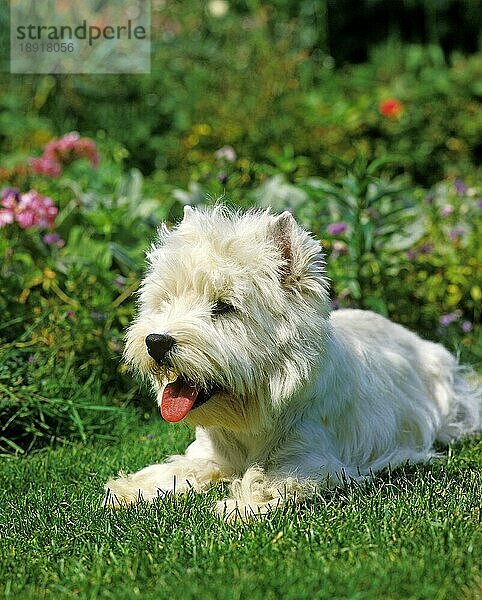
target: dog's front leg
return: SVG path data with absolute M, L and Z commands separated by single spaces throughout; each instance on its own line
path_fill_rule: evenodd
M 313 480 L 282 475 L 275 473 L 266 473 L 259 467 L 254 466 L 248 469 L 242 478 L 234 480 L 231 486 L 232 497 L 218 502 L 216 506 L 216 512 L 226 520 L 231 521 L 238 518 L 245 519 L 255 516 L 268 514 L 286 501 L 300 501 L 309 497 L 315 492 L 316 484 Z
M 164 463 L 151 465 L 135 473 L 128 475 L 121 474 L 118 478 L 109 480 L 105 487 L 106 491 L 105 506 L 119 507 L 143 501 L 151 502 L 166 493 L 184 493 L 191 489 L 198 491 L 206 490 L 210 484 L 232 476 L 232 471 L 229 466 L 219 459 L 208 445 L 206 439 L 198 435 L 198 439 L 189 446 L 185 455 L 173 455 Z

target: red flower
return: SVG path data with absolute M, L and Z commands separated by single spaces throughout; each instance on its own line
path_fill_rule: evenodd
M 399 100 L 395 99 L 386 99 L 388 100 L 381 101 L 379 105 L 379 110 L 382 115 L 390 118 L 394 118 L 400 115 L 403 111 L 403 105 Z

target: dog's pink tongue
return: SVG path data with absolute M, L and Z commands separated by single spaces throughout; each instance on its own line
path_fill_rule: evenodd
M 183 380 L 179 379 L 174 382 L 167 385 L 163 393 L 161 404 L 161 414 L 164 419 L 169 422 L 176 422 L 182 420 L 192 407 L 198 395 L 199 391 L 196 387 Z

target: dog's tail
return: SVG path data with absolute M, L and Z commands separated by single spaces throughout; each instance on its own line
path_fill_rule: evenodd
M 479 431 L 482 427 L 482 380 L 470 367 L 459 365 L 455 360 L 448 373 L 446 372 L 437 385 L 439 398 L 445 396 L 447 403 L 448 409 L 437 435 L 437 440 L 446 443 L 461 436 Z

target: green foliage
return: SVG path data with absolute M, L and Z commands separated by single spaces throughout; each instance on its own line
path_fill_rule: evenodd
M 22 229 L 17 223 L 6 225 L 0 232 L 0 254 L 3 258 L 0 268 L 2 325 L 0 329 L 1 384 L 0 389 L 0 451 L 25 451 L 59 438 L 85 438 L 106 434 L 110 426 L 113 408 L 127 403 L 137 391 L 121 362 L 122 338 L 133 312 L 131 294 L 138 287 L 146 245 L 155 233 L 155 227 L 165 215 L 153 201 L 141 198 L 142 178 L 136 170 L 122 175 L 121 168 L 106 149 L 99 172 L 82 164 L 68 166 L 58 180 L 29 175 L 15 181 L 23 190 L 33 186 L 59 200 L 56 232 L 64 246 L 45 243 L 44 231 L 36 227 Z M 106 193 L 113 181 L 117 181 L 115 193 Z
M 401 250 L 411 247 L 422 234 L 420 227 L 414 228 L 415 211 L 413 201 L 407 193 L 410 188 L 398 182 L 376 178 L 375 174 L 388 163 L 395 160 L 380 159 L 370 163 L 360 153 L 352 166 L 343 162 L 346 173 L 338 183 L 314 178 L 307 182 L 306 189 L 312 199 L 318 204 L 325 226 L 327 221 L 338 221 L 343 231 L 337 233 L 337 225 L 328 225 L 327 232 L 342 242 L 333 246 L 336 272 L 335 279 L 342 298 L 351 297 L 361 308 L 372 308 L 383 314 L 389 314 L 383 298 L 382 276 L 399 275 L 393 269 L 394 264 L 400 267 L 404 264 L 398 255 Z
M 220 173 L 212 154 L 227 143 L 234 147 L 243 164 L 242 185 L 258 184 L 258 165 L 276 163 L 291 144 L 295 157 L 305 157 L 291 174 L 331 175 L 330 152 L 351 161 L 354 157 L 354 145 L 361 146 L 370 161 L 387 153 L 404 155 L 404 167 L 419 184 L 430 185 L 447 176 L 467 176 L 478 161 L 482 131 L 480 109 L 482 61 L 480 55 L 464 56 L 456 53 L 447 58 L 438 46 L 403 45 L 393 40 L 371 48 L 371 61 L 360 65 L 346 65 L 337 70 L 331 56 L 322 49 L 313 50 L 301 40 L 295 21 L 279 15 L 285 13 L 253 4 L 241 17 L 234 9 L 221 18 L 213 16 L 202 4 L 189 2 L 189 11 L 183 3 L 169 3 L 153 13 L 155 38 L 150 76 L 104 75 L 100 86 L 98 76 L 25 76 L 17 82 L 12 79 L 0 94 L 0 148 L 10 155 L 7 166 L 48 139 L 74 129 L 88 135 L 115 140 L 127 150 L 126 163 L 159 181 L 184 186 L 192 179 L 200 180 Z M 379 113 L 379 102 L 395 96 L 404 104 L 400 114 L 392 118 Z
M 345 164 L 346 174 L 338 182 L 312 178 L 302 187 L 319 208 L 319 220 L 310 219 L 315 231 L 327 231 L 329 237 L 325 242 L 329 249 L 328 270 L 333 279 L 338 304 L 373 309 L 417 330 L 430 337 L 441 337 L 452 346 L 454 340 L 448 337 L 443 315 L 455 310 L 459 331 L 467 333 L 480 323 L 481 311 L 480 295 L 481 263 L 482 257 L 479 239 L 482 222 L 480 198 L 476 188 L 468 188 L 460 181 L 439 183 L 430 191 L 412 188 L 404 178 L 375 178 L 375 173 L 397 161 L 396 157 L 376 160 L 371 163 L 360 153 L 353 165 Z M 471 347 L 480 360 L 482 349 L 478 327 L 475 334 L 464 338 L 464 344 Z M 346 230 L 341 235 L 326 229 L 326 220 L 346 223 Z M 418 311 L 414 313 L 412 306 L 418 306 Z

